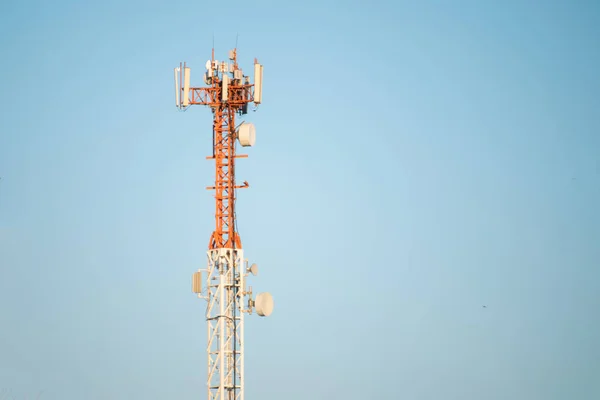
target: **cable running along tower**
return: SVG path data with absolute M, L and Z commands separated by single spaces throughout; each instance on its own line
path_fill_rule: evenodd
M 192 274 L 192 291 L 207 301 L 206 315 L 207 325 L 207 373 L 208 400 L 244 400 L 244 315 L 255 311 L 260 316 L 269 316 L 273 309 L 273 299 L 269 293 L 260 293 L 253 298 L 252 287 L 246 288 L 246 279 L 250 274 L 257 275 L 256 263 L 249 267 L 244 255 L 241 239 L 237 231 L 235 206 L 236 190 L 250 187 L 246 181 L 238 185 L 235 178 L 235 159 L 248 157 L 236 154 L 236 142 L 245 148 L 255 145 L 255 128 L 253 124 L 244 122 L 236 126 L 236 116 L 242 117 L 248 113 L 248 105 L 253 102 L 257 105 L 261 103 L 263 66 L 254 59 L 254 83 L 250 83 L 250 78 L 244 74 L 237 62 L 237 49 L 230 50 L 228 62 L 215 60 L 213 48 L 211 59 L 206 62 L 203 79 L 206 87 L 190 87 L 190 68 L 184 63 L 174 69 L 176 103 L 177 109 L 184 110 L 193 105 L 209 106 L 213 115 L 212 138 L 212 155 L 206 158 L 215 162 L 215 184 L 206 188 L 215 192 L 215 228 L 210 237 L 207 254 L 207 267 Z

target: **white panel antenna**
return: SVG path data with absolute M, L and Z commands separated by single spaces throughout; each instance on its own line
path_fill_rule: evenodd
M 186 107 L 189 105 L 189 99 L 190 79 L 190 69 L 189 67 L 185 67 L 184 72 L 184 81 L 183 102 L 183 106 Z
M 229 82 L 229 76 L 224 74 L 222 78 L 222 101 L 225 102 L 228 100 L 229 86 L 228 88 Z
M 181 87 L 180 89 L 179 81 L 180 67 L 176 67 L 174 70 L 175 91 L 176 103 L 176 107 L 180 107 L 181 103 L 180 102 L 180 93 Z
M 201 294 L 202 290 L 202 275 L 201 271 L 198 271 L 193 274 L 192 285 L 192 291 L 197 294 Z
M 262 80 L 263 68 L 261 64 L 255 62 L 254 67 L 254 86 L 255 84 L 254 93 L 254 103 L 256 104 L 260 104 L 262 99 Z

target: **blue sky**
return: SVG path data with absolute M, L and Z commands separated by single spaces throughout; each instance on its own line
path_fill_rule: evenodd
M 255 56 L 264 64 L 264 104 L 246 119 L 257 126 L 257 142 L 235 172 L 252 187 L 238 195 L 238 221 L 246 256 L 259 265 L 260 275 L 251 281 L 255 291 L 271 291 L 277 304 L 272 317 L 246 320 L 246 399 L 298 399 L 596 399 L 600 397 L 600 105 L 600 8 L 593 2 L 377 2 L 278 2 L 176 3 L 163 1 L 43 2 L 3 2 L 0 11 L 0 390 L 11 390 L 16 400 L 44 391 L 40 399 L 205 399 L 205 304 L 190 292 L 191 273 L 206 262 L 204 253 L 214 224 L 214 200 L 205 188 L 214 178 L 210 155 L 211 113 L 199 106 L 181 114 L 174 106 L 172 68 L 185 60 L 192 68 L 192 83 L 198 85 L 215 36 L 216 58 L 224 58 L 238 35 L 241 65 L 249 72 Z

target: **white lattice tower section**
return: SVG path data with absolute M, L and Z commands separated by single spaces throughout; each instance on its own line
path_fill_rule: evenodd
M 206 314 L 207 324 L 208 400 L 244 400 L 244 325 L 245 301 L 246 295 L 252 295 L 246 292 L 245 287 L 246 268 L 244 266 L 243 249 L 216 249 L 207 252 L 208 264 L 205 281 L 207 306 Z

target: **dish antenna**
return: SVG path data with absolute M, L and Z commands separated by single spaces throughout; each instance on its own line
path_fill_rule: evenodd
M 254 262 L 247 270 L 247 272 L 251 273 L 253 276 L 257 276 L 258 272 L 258 268 L 256 264 Z
M 272 312 L 274 307 L 274 303 L 271 294 L 267 292 L 263 292 L 258 294 L 254 302 L 254 306 L 258 315 L 264 317 L 270 316 Z
M 237 137 L 240 144 L 244 147 L 250 147 L 255 145 L 256 139 L 256 130 L 254 124 L 250 123 L 243 122 L 238 128 L 237 133 Z

